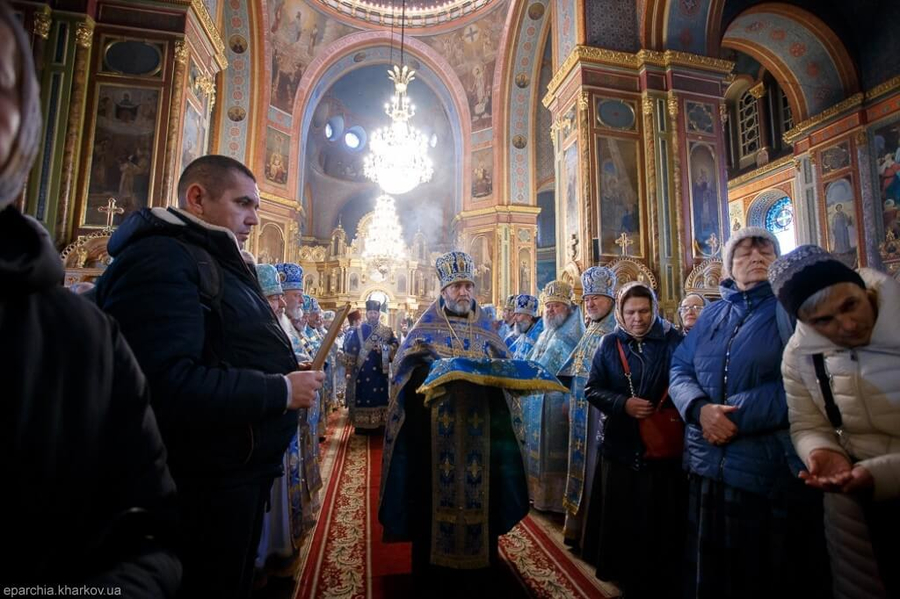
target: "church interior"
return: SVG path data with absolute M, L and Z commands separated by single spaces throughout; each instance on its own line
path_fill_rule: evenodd
M 262 264 L 297 263 L 303 269 L 303 290 L 328 311 L 378 300 L 395 332 L 419 318 L 441 291 L 434 258 L 457 249 L 474 260 L 477 303 L 502 306 L 510 294 L 538 295 L 550 280 L 567 281 L 579 299 L 583 270 L 606 265 L 622 283 L 641 280 L 657 293 L 661 314 L 672 320 L 685 294 L 718 297 L 724 245 L 735 230 L 758 226 L 777 236 L 783 252 L 802 244 L 819 244 L 852 268 L 871 266 L 900 278 L 900 2 L 890 0 L 159 0 L 10 0 L 32 44 L 43 122 L 38 156 L 16 207 L 45 226 L 65 264 L 65 285 L 95 281 L 111 263 L 106 242 L 124 219 L 143 208 L 175 206 L 178 177 L 194 159 L 212 153 L 234 158 L 254 172 L 260 193 L 259 220 L 244 247 Z M 295 582 L 256 591 L 268 597 L 403 596 L 404 549 L 377 540 L 379 452 L 372 440 L 329 425 L 321 456 L 324 486 L 320 528 L 308 537 Z M 617 591 L 562 544 L 560 522 L 536 516 L 501 545 L 501 553 L 521 567 L 509 582 L 523 596 L 614 597 Z M 415 73 L 402 81 L 422 154 L 388 197 L 372 177 L 374 146 L 390 121 L 395 66 Z M 367 525 L 353 529 L 367 508 Z M 368 508 L 347 504 L 351 494 Z

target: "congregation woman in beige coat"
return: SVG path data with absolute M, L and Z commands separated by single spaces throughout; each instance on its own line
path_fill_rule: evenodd
M 836 597 L 900 597 L 896 535 L 900 530 L 900 283 L 886 275 L 871 269 L 852 270 L 818 246 L 802 246 L 773 264 L 769 274 L 772 286 L 784 307 L 798 318 L 797 328 L 784 352 L 782 366 L 793 444 L 808 470 L 800 475 L 808 484 L 826 491 L 825 523 Z

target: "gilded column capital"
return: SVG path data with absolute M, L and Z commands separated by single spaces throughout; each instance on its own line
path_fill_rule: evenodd
M 719 104 L 720 119 L 723 125 L 727 122 L 729 117 L 728 112 L 728 107 L 724 102 Z
M 49 36 L 52 24 L 52 17 L 49 8 L 45 6 L 43 10 L 36 11 L 34 14 L 34 19 L 33 30 L 34 34 L 45 40 L 49 39 Z
M 855 138 L 854 136 L 855 142 L 857 147 L 865 147 L 868 143 L 868 137 L 867 133 L 863 128 L 855 133 Z
M 679 110 L 678 98 L 672 90 L 668 94 L 667 106 L 669 115 L 673 118 L 677 117 Z
M 802 161 L 798 158 L 796 157 L 792 159 L 792 161 L 794 168 L 798 171 L 800 171 L 802 166 Z
M 767 91 L 765 84 L 762 81 L 747 90 L 754 98 L 759 99 L 763 98 L 766 95 Z
M 644 97 L 642 101 L 642 110 L 644 115 L 653 115 L 653 110 L 654 100 L 649 97 Z
M 817 162 L 815 153 L 810 153 L 809 156 L 809 162 L 812 167 L 815 167 Z
M 583 112 L 586 111 L 589 105 L 590 93 L 586 91 L 583 91 L 580 96 L 578 100 L 578 104 L 579 110 Z
M 77 46 L 88 50 L 92 45 L 94 28 L 93 24 L 88 22 L 82 22 L 77 24 L 75 33 Z
M 187 45 L 184 40 L 175 40 L 175 62 L 182 64 L 186 64 L 189 54 L 189 50 Z

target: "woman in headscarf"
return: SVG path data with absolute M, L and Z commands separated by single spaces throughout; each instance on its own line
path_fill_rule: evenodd
M 6 2 L 0 2 L 0 340 L 0 380 L 5 381 L 0 411 L 0 475 L 4 488 L 0 501 L 0 526 L 4 556 L 0 582 L 5 591 L 16 588 L 86 587 L 103 594 L 137 597 L 174 597 L 181 579 L 181 566 L 172 549 L 176 525 L 174 515 L 175 486 L 166 465 L 166 455 L 151 406 L 146 380 L 115 322 L 93 304 L 63 288 L 64 268 L 45 228 L 12 205 L 20 196 L 37 151 L 40 126 L 38 89 L 27 36 Z
M 679 576 L 685 515 L 686 479 L 681 467 L 681 430 L 667 396 L 670 360 L 682 337 L 673 325 L 659 316 L 657 300 L 651 288 L 640 282 L 631 282 L 621 287 L 616 297 L 615 315 L 618 326 L 604 337 L 594 357 L 585 391 L 587 400 L 605 414 L 601 464 L 595 475 L 594 488 L 602 489 L 599 497 L 593 498 L 591 511 L 598 510 L 600 514 L 598 577 L 618 584 L 627 597 L 669 597 Z M 651 418 L 661 406 L 676 419 L 676 427 L 668 432 L 667 442 L 675 450 L 663 457 L 654 455 L 641 431 L 640 422 Z

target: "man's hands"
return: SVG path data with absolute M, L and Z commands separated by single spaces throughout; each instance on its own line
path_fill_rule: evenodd
M 800 472 L 799 476 L 807 485 L 824 491 L 850 493 L 866 489 L 871 489 L 874 485 L 874 479 L 869 471 L 861 466 L 853 466 L 845 455 L 830 449 L 820 448 L 811 452 L 809 458 L 809 470 Z
M 316 393 L 323 385 L 325 379 L 325 375 L 324 371 L 312 371 L 307 369 L 306 371 L 297 371 L 286 375 L 291 384 L 291 397 L 287 407 L 293 410 L 311 407 L 315 401 Z
M 643 419 L 649 417 L 654 411 L 654 406 L 650 401 L 636 397 L 627 398 L 625 405 L 625 412 L 630 416 L 637 419 Z
M 722 445 L 728 443 L 737 435 L 738 431 L 737 427 L 726 415 L 739 409 L 737 406 L 733 406 L 718 404 L 707 404 L 701 408 L 699 418 L 703 433 L 704 438 L 709 442 L 715 445 Z

